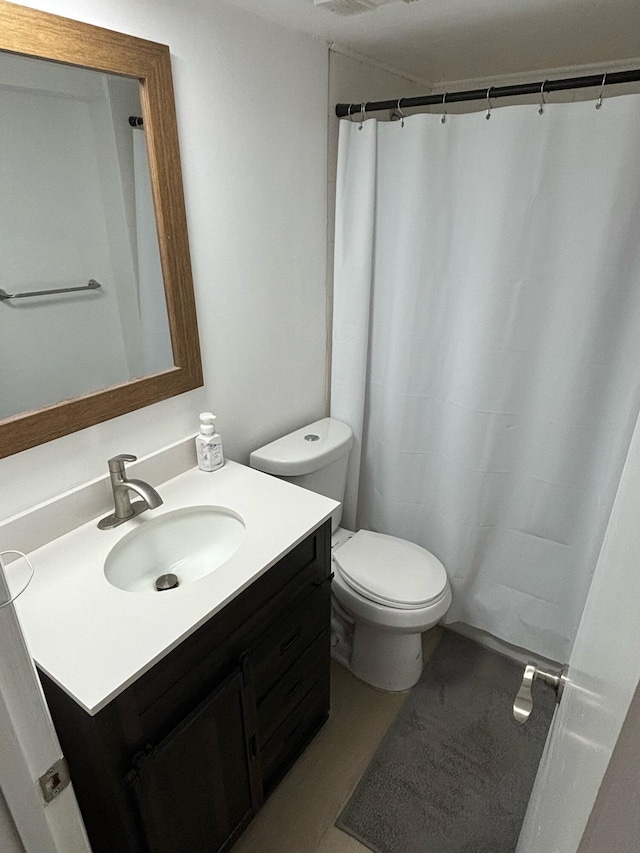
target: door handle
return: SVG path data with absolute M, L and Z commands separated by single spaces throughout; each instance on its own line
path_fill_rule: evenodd
M 556 673 L 544 671 L 535 665 L 530 663 L 525 668 L 522 682 L 515 699 L 513 707 L 513 714 L 516 721 L 521 724 L 526 722 L 530 715 L 533 708 L 532 686 L 535 679 L 549 684 L 556 692 L 556 703 L 560 702 L 567 678 L 567 666 L 563 667 L 561 671 Z

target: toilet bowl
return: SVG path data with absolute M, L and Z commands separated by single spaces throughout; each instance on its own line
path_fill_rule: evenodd
M 354 674 L 371 685 L 384 690 L 399 691 L 409 689 L 419 680 L 423 667 L 421 635 L 441 619 L 451 604 L 451 591 L 445 568 L 433 554 L 416 544 L 396 537 L 367 530 L 353 532 L 339 527 L 343 509 L 341 505 L 332 516 L 332 533 L 333 593 L 339 605 L 353 621 L 353 643 L 347 664 Z M 344 499 L 348 454 L 353 442 L 350 426 L 331 418 L 325 418 L 285 436 L 251 453 L 250 462 L 252 467 L 339 501 Z
M 363 530 L 353 533 L 340 528 L 332 538 L 332 559 L 334 575 L 332 590 L 339 604 L 355 620 L 349 668 L 355 675 L 375 687 L 389 691 L 409 690 L 419 679 L 423 669 L 422 634 L 437 624 L 450 606 L 451 592 L 444 566 L 434 555 L 419 546 L 399 538 Z

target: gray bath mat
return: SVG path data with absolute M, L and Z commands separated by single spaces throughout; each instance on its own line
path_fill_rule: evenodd
M 512 705 L 525 668 L 457 634 L 446 631 L 423 674 L 382 743 L 336 825 L 377 853 L 514 853 L 528 801 L 553 712 L 554 696 L 550 689 L 534 684 L 534 709 L 526 725 L 520 725 L 512 718 Z

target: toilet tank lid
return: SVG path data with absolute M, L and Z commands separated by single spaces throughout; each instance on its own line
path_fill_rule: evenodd
M 353 436 L 350 426 L 332 418 L 324 418 L 297 430 L 250 453 L 250 466 L 267 473 L 285 477 L 298 476 L 310 473 L 330 464 L 348 453 L 353 443 Z

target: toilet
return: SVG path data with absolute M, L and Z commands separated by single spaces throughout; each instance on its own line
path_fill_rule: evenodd
M 451 604 L 451 591 L 445 568 L 435 556 L 420 546 L 403 539 L 367 530 L 353 532 L 340 527 L 342 504 L 332 516 L 332 558 L 334 577 L 332 588 L 338 607 L 353 624 L 353 642 L 348 664 L 354 675 L 375 687 L 389 691 L 402 691 L 410 688 L 420 679 L 423 668 L 421 635 L 440 621 Z M 250 453 L 250 463 L 252 467 L 341 502 L 345 492 L 348 456 L 353 440 L 352 431 L 347 424 L 332 418 L 324 418 L 272 442 Z

